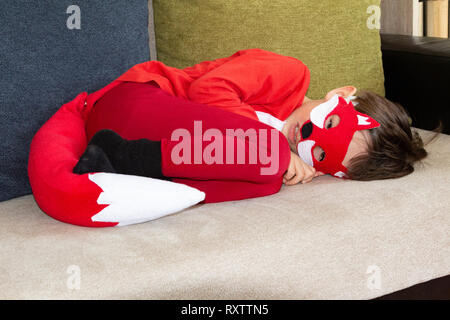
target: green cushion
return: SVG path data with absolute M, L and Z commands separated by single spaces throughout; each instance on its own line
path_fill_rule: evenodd
M 285 0 L 281 1 L 265 0 L 153 0 L 156 41 L 158 60 L 170 66 L 181 68 L 193 65 L 199 62 L 228 56 L 239 50 L 251 48 L 260 48 L 300 59 L 311 69 L 311 83 L 307 96 L 314 99 L 321 98 L 331 89 L 346 85 L 354 85 L 359 89 L 369 89 L 384 96 L 384 80 L 381 57 L 380 38 L 378 29 L 368 27 L 368 21 L 373 23 L 373 12 L 367 9 L 372 5 L 379 6 L 381 0 Z

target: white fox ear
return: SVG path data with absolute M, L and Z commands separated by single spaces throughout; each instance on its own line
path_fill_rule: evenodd
M 351 101 L 353 105 L 354 106 L 358 105 L 358 102 L 354 100 L 358 97 L 353 95 L 345 98 L 344 98 L 346 101 L 348 105 Z
M 341 171 L 339 171 L 335 173 L 334 176 L 340 178 L 346 178 L 349 176 L 345 175 L 347 174 Z
M 199 190 L 186 185 L 164 180 L 155 179 L 138 176 L 108 173 L 96 173 L 94 174 L 89 174 L 89 179 L 95 183 L 103 190 L 100 194 L 97 200 L 97 204 L 104 204 L 109 205 L 92 217 L 92 221 L 111 222 L 117 222 L 119 226 L 141 223 L 152 220 L 183 210 L 204 200 L 205 198 L 205 193 Z
M 358 125 L 370 125 L 369 117 L 358 115 L 357 114 L 358 121 Z
M 380 125 L 377 121 L 367 115 L 357 112 L 357 117 L 358 121 L 357 128 L 359 130 L 369 129 L 377 127 L 381 126 Z

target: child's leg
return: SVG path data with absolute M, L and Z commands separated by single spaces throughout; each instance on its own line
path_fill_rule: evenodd
M 118 173 L 112 164 L 108 156 L 101 147 L 93 144 L 89 144 L 77 163 L 73 169 L 73 173 L 80 174 L 84 174 L 86 173 L 97 172 Z
M 145 139 L 130 141 L 123 139 L 111 130 L 101 130 L 95 134 L 73 171 L 78 174 L 82 174 L 90 172 L 108 172 L 143 176 L 164 179 L 160 170 L 161 164 L 154 156 L 160 153 L 160 143 Z M 185 184 L 204 192 L 206 196 L 204 202 L 209 203 L 244 199 L 265 196 L 278 192 L 281 187 L 281 179 L 268 183 L 255 183 L 242 181 L 204 180 L 183 179 L 173 178 L 174 182 Z M 154 166 L 155 162 L 159 166 Z
M 206 193 L 204 203 L 209 203 L 239 200 L 265 196 L 277 193 L 280 189 L 282 185 L 282 178 L 269 183 L 254 183 L 242 181 L 231 181 L 209 180 L 174 179 L 173 182 L 181 183 L 195 188 Z
M 85 151 L 72 171 L 78 174 L 82 174 L 90 172 L 109 172 L 150 177 L 164 179 L 161 170 L 161 143 L 158 141 L 154 141 L 146 139 L 130 140 L 124 139 L 114 131 L 105 129 L 97 132 L 90 141 Z
M 269 183 L 280 180 L 289 163 L 290 151 L 286 139 L 277 131 L 260 122 L 213 107 L 195 103 L 179 98 L 171 96 L 167 93 L 149 84 L 129 83 L 123 83 L 107 93 L 97 102 L 89 116 L 87 127 L 88 138 L 99 130 L 108 128 L 113 130 L 123 137 L 130 140 L 144 138 L 161 142 L 162 166 L 162 174 L 167 177 L 184 178 L 203 180 L 237 180 L 258 183 Z M 204 141 L 204 134 L 212 131 L 223 136 L 223 140 L 217 144 L 223 151 L 223 164 L 217 163 L 207 164 L 205 158 L 210 141 Z M 171 135 L 180 131 L 189 135 L 190 139 L 185 145 L 190 147 L 191 154 L 184 163 L 178 163 L 179 159 L 180 135 L 177 140 Z M 226 138 L 228 130 L 255 133 L 252 137 L 239 136 L 230 140 Z M 256 150 L 258 161 L 250 164 L 249 157 L 250 151 Z M 239 164 L 237 157 L 241 151 L 246 155 L 245 163 Z M 269 163 L 261 161 L 260 154 L 268 155 Z M 227 141 L 234 141 L 231 148 L 227 148 Z M 260 145 L 262 141 L 266 146 Z

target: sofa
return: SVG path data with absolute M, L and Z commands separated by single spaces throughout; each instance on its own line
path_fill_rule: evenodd
M 385 72 L 368 80 L 361 78 L 362 86 L 385 92 L 387 97 L 404 105 L 410 114 L 413 125 L 426 142 L 435 134 L 431 130 L 441 121 L 442 131 L 426 148 L 430 155 L 415 167 L 415 172 L 402 178 L 372 182 L 344 181 L 328 176 L 316 177 L 311 183 L 282 188 L 279 193 L 267 197 L 211 204 L 200 204 L 177 213 L 145 223 L 115 228 L 86 228 L 63 223 L 50 218 L 39 207 L 30 192 L 25 186 L 0 204 L 0 299 L 364 299 L 415 298 L 446 297 L 450 270 L 450 147 L 448 101 L 449 40 L 442 40 L 439 50 L 424 49 L 418 38 L 402 39 L 408 43 L 400 47 L 397 35 L 384 36 L 380 39 L 379 34 L 371 45 L 372 57 L 357 56 L 349 58 L 368 62 L 364 72 Z M 123 60 L 120 52 L 116 56 L 116 69 L 102 69 L 102 79 L 89 79 L 89 86 L 77 76 L 60 100 L 68 99 L 79 91 L 99 89 L 132 65 L 146 59 L 161 59 L 180 66 L 192 62 L 176 56 L 175 52 L 187 54 L 200 62 L 206 51 L 213 56 L 218 47 L 229 45 L 213 38 L 218 34 L 203 34 L 202 48 L 176 50 L 177 46 L 198 42 L 183 37 L 184 32 L 195 25 L 174 29 L 169 38 L 165 28 L 171 28 L 169 22 L 180 21 L 175 1 L 148 1 L 148 33 L 133 41 L 149 41 L 149 45 L 133 51 L 136 56 Z M 29 143 L 33 133 L 58 109 L 56 98 L 52 105 L 21 138 Z M 441 104 L 427 105 L 416 85 L 433 82 L 432 98 Z M 140 7 L 120 7 L 125 22 L 128 13 L 131 22 L 142 10 L 143 1 Z M 15 159 L 3 149 L 2 162 L 21 164 L 19 159 Z M 192 16 L 199 11 L 199 1 L 184 2 L 190 7 Z M 114 59 L 114 53 L 103 53 L 91 68 L 103 60 Z M 218 1 L 211 1 L 211 11 L 227 10 Z M 137 26 L 127 23 L 120 28 L 140 34 Z M 312 82 L 311 97 L 320 93 L 319 82 Z M 405 73 L 412 68 L 412 63 L 420 72 L 414 77 Z M 244 35 L 238 45 L 254 45 Z M 111 41 L 123 41 L 123 51 L 131 45 L 124 40 L 111 37 Z M 310 65 L 320 65 L 321 60 L 312 55 Z M 204 23 L 187 14 L 184 18 L 192 22 Z M 9 124 L 8 132 L 25 129 Z M 13 110 L 16 115 L 26 112 L 23 106 Z M 311 5 L 313 12 L 322 10 L 321 4 Z M 367 8 L 380 1 L 362 1 Z M 280 44 L 280 52 L 289 53 L 289 49 Z M 90 54 L 97 55 L 104 49 L 99 47 Z M 301 6 L 311 2 L 304 0 L 295 2 Z M 113 20 L 106 19 L 108 27 L 114 26 Z M 95 33 L 88 33 L 88 38 L 95 41 Z M 217 45 L 210 50 L 205 50 L 211 42 Z M 444 286 L 440 296 L 432 295 Z M 263 40 L 267 36 L 264 30 L 259 35 Z M 314 69 L 312 75 L 324 76 Z M 323 13 L 333 17 L 333 10 Z M 53 36 L 48 33 L 40 37 L 47 38 Z M 378 85 L 385 78 L 384 87 Z M 427 63 L 437 67 L 426 68 Z M 77 13 L 69 10 L 68 16 Z M 177 44 L 176 39 L 186 39 Z

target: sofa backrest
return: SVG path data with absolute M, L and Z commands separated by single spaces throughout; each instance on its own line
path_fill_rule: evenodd
M 368 89 L 384 95 L 384 82 L 381 57 L 379 29 L 380 0 L 285 0 L 281 1 L 265 0 L 252 1 L 232 0 L 153 0 L 154 16 L 158 59 L 168 65 L 176 67 L 186 67 L 204 61 L 228 56 L 239 50 L 253 48 L 259 48 L 298 58 L 304 62 L 311 70 L 311 83 L 308 98 L 320 98 L 332 88 L 348 85 L 354 85 L 361 89 Z
M 71 100 L 82 91 L 92 92 L 105 86 L 135 64 L 149 60 L 148 31 L 148 0 L 120 1 L 85 0 L 71 1 L 67 0 L 47 1 L 3 0 L 0 12 L 0 178 L 0 201 L 31 193 L 27 172 L 27 162 L 30 143 L 34 135 L 43 123 L 52 116 L 61 105 Z

